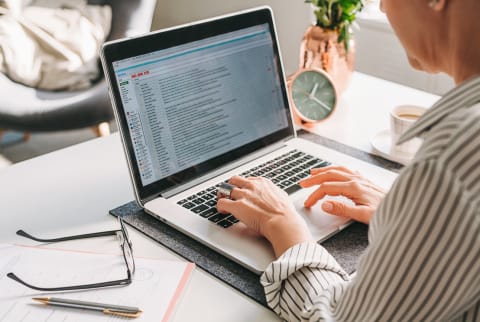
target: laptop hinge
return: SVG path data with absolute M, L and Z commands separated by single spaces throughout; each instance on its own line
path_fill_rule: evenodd
M 189 182 L 182 185 L 169 190 L 164 191 L 160 194 L 153 198 L 149 199 L 150 200 L 159 197 L 168 198 L 202 183 L 220 175 L 254 160 L 268 154 L 280 149 L 286 146 L 285 142 L 281 141 L 246 156 L 225 166 L 221 167 Z

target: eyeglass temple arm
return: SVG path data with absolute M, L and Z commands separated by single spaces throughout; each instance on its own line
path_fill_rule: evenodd
M 105 287 L 119 286 L 123 286 L 131 284 L 131 275 L 129 271 L 127 271 L 128 277 L 127 279 L 98 283 L 81 285 L 61 287 L 50 288 L 46 288 L 34 286 L 24 281 L 17 276 L 13 273 L 8 273 L 7 276 L 8 277 L 25 286 L 35 290 L 42 291 L 50 292 L 61 291 L 65 291 L 85 289 L 89 289 Z
M 29 234 L 22 230 L 18 230 L 16 233 L 17 235 L 25 237 L 35 241 L 42 242 L 57 242 L 81 239 L 99 237 L 114 235 L 121 230 L 116 230 L 101 232 L 86 234 L 77 235 L 58 238 L 48 239 L 44 239 L 35 237 Z

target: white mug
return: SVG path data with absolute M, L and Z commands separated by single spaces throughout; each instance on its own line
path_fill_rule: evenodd
M 390 119 L 392 147 L 395 151 L 408 155 L 413 155 L 418 149 L 422 143 L 422 139 L 416 138 L 412 139 L 402 144 L 398 145 L 397 146 L 397 142 L 402 135 L 414 124 L 427 109 L 423 107 L 412 105 L 402 105 L 392 108 L 390 115 Z

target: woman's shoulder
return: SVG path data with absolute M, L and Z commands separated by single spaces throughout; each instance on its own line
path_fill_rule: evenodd
M 450 178 L 467 190 L 475 193 L 480 192 L 480 183 L 478 179 L 480 175 L 480 103 L 473 106 L 459 109 L 447 116 L 426 134 L 424 143 L 408 168 L 413 169 L 426 165 L 433 166 L 439 174 L 444 175 L 448 173 Z
M 453 159 L 460 157 L 476 157 L 478 161 L 480 154 L 480 103 L 467 107 L 460 107 L 454 112 L 444 117 L 441 121 L 426 132 L 424 136 L 424 141 L 415 158 L 414 162 L 425 160 L 437 159 L 446 165 Z

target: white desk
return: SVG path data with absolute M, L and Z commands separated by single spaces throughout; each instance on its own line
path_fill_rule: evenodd
M 133 194 L 118 133 L 105 138 L 97 139 L 11 166 L 0 171 L 0 242 L 10 242 L 29 243 L 24 239 L 15 235 L 15 231 L 19 229 L 45 237 L 91 232 L 119 228 L 116 220 L 108 214 L 109 210 L 133 199 Z M 394 103 L 414 103 L 428 106 L 437 97 L 360 74 L 356 74 L 349 90 L 344 97 L 338 110 L 332 118 L 318 126 L 318 133 L 344 143 L 369 151 L 369 137 L 385 126 L 380 120 Z M 269 321 L 278 320 L 274 314 L 197 268 L 177 311 L 173 321 Z M 130 228 L 135 255 L 156 258 L 182 260 L 182 259 Z M 118 249 L 117 244 L 101 239 L 54 244 L 56 247 L 107 252 Z
M 389 115 L 390 111 L 394 106 L 399 105 L 410 104 L 428 107 L 432 106 L 434 102 L 438 100 L 439 96 L 428 93 L 367 75 L 356 72 L 353 76 L 352 80 L 347 90 L 343 93 L 336 109 L 332 116 L 324 121 L 317 124 L 313 127 L 306 128 L 307 130 L 317 134 L 370 153 L 375 153 L 370 144 L 370 139 L 381 130 L 390 128 Z
M 118 223 L 115 218 L 108 214 L 109 210 L 133 199 L 133 194 L 121 145 L 119 135 L 115 134 L 108 137 L 97 139 L 16 164 L 0 171 L 0 242 L 16 242 L 24 244 L 32 244 L 27 239 L 14 235 L 19 228 L 33 234 L 46 237 L 60 236 L 114 229 L 118 229 Z M 196 269 L 172 320 L 179 321 L 279 321 L 275 314 L 199 269 Z M 134 246 L 135 256 L 140 256 L 164 259 L 184 260 L 157 244 L 131 228 L 129 230 Z M 54 244 L 58 248 L 111 252 L 118 250 L 117 242 L 104 238 Z

